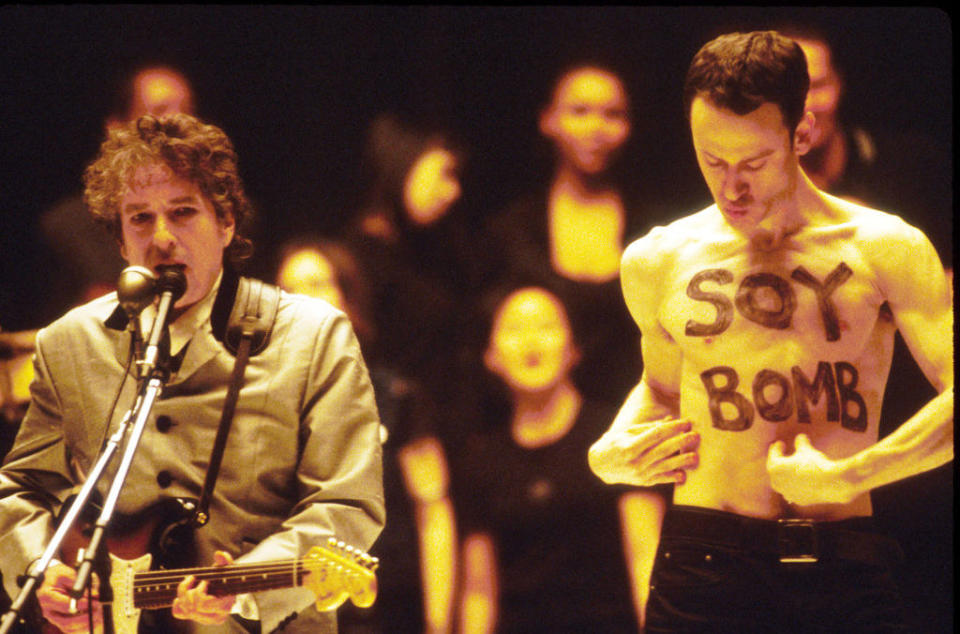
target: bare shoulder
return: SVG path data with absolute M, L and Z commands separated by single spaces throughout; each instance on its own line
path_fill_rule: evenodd
M 929 238 L 918 228 L 910 224 L 898 215 L 831 197 L 830 202 L 853 229 L 853 240 L 856 246 L 878 278 L 878 282 L 885 293 L 894 292 L 896 287 L 902 287 L 904 291 L 913 288 L 942 285 L 940 279 L 943 275 L 943 265 Z
M 708 208 L 692 214 L 682 217 L 664 226 L 655 227 L 642 237 L 633 242 L 625 249 L 622 260 L 624 272 L 628 270 L 634 272 L 647 271 L 654 274 L 666 266 L 670 266 L 677 258 L 681 257 L 690 249 L 696 247 L 709 232 L 709 228 L 715 219 Z
M 878 254 L 886 254 L 890 250 L 914 248 L 930 242 L 921 230 L 911 225 L 901 217 L 895 214 L 834 197 L 829 197 L 830 204 L 846 222 L 850 223 L 855 229 L 855 238 L 861 248 L 866 249 L 868 254 L 873 251 L 878 251 Z

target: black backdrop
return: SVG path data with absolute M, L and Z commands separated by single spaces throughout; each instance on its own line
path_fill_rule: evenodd
M 362 134 L 370 118 L 382 110 L 400 110 L 446 123 L 459 131 L 472 151 L 467 180 L 470 215 L 477 218 L 497 208 L 532 179 L 528 164 L 537 149 L 535 114 L 549 70 L 557 59 L 581 52 L 598 52 L 614 57 L 624 71 L 639 114 L 632 148 L 637 173 L 657 173 L 670 190 L 656 193 L 680 215 L 709 200 L 694 163 L 680 102 L 683 74 L 696 48 L 721 31 L 774 27 L 786 23 L 812 23 L 831 37 L 847 78 L 846 114 L 869 129 L 911 131 L 926 135 L 949 150 L 952 134 L 952 34 L 948 14 L 930 8 L 833 8 L 599 7 L 453 8 L 154 6 L 3 6 L 0 15 L 0 325 L 9 330 L 39 327 L 36 310 L 52 271 L 36 241 L 36 216 L 62 197 L 80 190 L 80 173 L 96 151 L 120 81 L 144 62 L 165 62 L 183 70 L 195 85 L 199 116 L 223 127 L 236 143 L 247 188 L 262 210 L 259 267 L 281 239 L 303 230 L 335 232 L 347 218 Z M 952 550 L 952 478 L 946 467 L 933 476 L 886 490 L 891 517 L 910 511 L 908 539 L 930 542 L 916 560 L 923 564 Z M 949 631 L 952 565 L 944 562 L 936 570 L 916 569 L 911 578 L 945 631 Z M 898 497 L 914 500 L 898 512 Z

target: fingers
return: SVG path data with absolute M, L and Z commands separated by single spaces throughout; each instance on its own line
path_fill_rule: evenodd
M 173 602 L 172 611 L 174 617 L 179 619 L 196 621 L 202 624 L 220 624 L 225 622 L 235 601 L 234 595 L 216 596 L 209 594 L 209 582 L 204 580 L 197 583 L 195 576 L 191 575 L 178 584 L 177 597 Z M 215 555 L 214 565 L 225 565 L 233 560 L 227 553 L 222 553 L 225 557 Z
M 772 460 L 781 459 L 785 456 L 785 444 L 783 440 L 778 440 L 771 444 L 768 451 L 768 466 Z
M 216 551 L 214 555 L 214 566 L 222 566 L 232 564 L 234 560 L 232 556 L 228 552 L 224 551 Z
M 71 598 L 69 593 L 76 578 L 75 571 L 67 565 L 57 564 L 45 570 L 44 581 L 38 589 L 36 595 L 44 617 L 62 631 L 69 634 L 75 632 L 86 632 L 89 627 L 88 607 L 92 609 L 92 615 L 95 626 L 102 626 L 103 612 L 97 596 L 99 585 L 95 576 L 92 578 L 93 590 L 76 602 L 76 609 L 71 612 Z M 92 607 L 89 600 L 92 599 Z
M 680 469 L 695 468 L 698 463 L 698 454 L 695 450 L 699 447 L 700 437 L 698 433 L 690 431 L 690 423 L 683 422 L 680 426 L 672 424 L 665 434 L 659 430 L 652 430 L 643 442 L 646 449 L 631 461 L 640 471 L 651 470 L 650 477 L 661 478 L 666 472 Z M 667 481 L 675 481 L 678 476 L 674 474 L 672 479 Z M 656 444 L 649 444 L 652 440 Z
M 688 420 L 671 418 L 655 422 L 639 424 L 607 434 L 591 448 L 588 457 L 592 470 L 608 484 L 621 483 L 637 486 L 652 486 L 658 484 L 681 483 L 685 481 L 685 470 L 695 468 L 698 463 L 697 449 L 700 439 L 699 434 L 692 431 L 692 423 Z

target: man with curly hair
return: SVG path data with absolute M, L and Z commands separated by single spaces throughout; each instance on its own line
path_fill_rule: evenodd
M 241 229 L 250 214 L 231 141 L 221 130 L 182 113 L 158 118 L 148 115 L 111 131 L 85 176 L 85 199 L 92 214 L 114 233 L 125 261 L 159 273 L 166 267 L 179 267 L 186 279 L 186 291 L 174 305 L 169 327 L 170 377 L 152 411 L 116 508 L 121 517 L 149 519 L 158 499 L 197 497 L 204 481 L 234 361 L 223 343 L 225 326 L 241 281 L 232 264 L 250 251 Z M 302 557 L 332 536 L 366 550 L 384 524 L 379 422 L 369 377 L 352 328 L 345 315 L 320 300 L 282 293 L 268 347 L 250 358 L 205 525 L 193 532 L 194 566 L 261 562 Z M 96 460 L 103 440 L 120 425 L 124 409 L 110 406 L 121 385 L 120 403 L 134 402 L 134 381 L 124 381 L 133 336 L 114 292 L 71 311 L 38 334 L 30 408 L 0 474 L 0 564 L 8 593 L 16 597 L 15 579 L 41 556 L 52 535 L 54 520 L 74 486 L 82 482 Z M 285 623 L 285 631 L 336 632 L 335 613 L 309 609 L 316 597 L 303 587 L 228 596 L 208 594 L 208 584 L 188 576 L 178 587 L 169 622 L 151 612 L 141 615 L 141 630 L 153 623 L 154 631 L 216 632 L 271 631 Z M 86 599 L 71 607 L 69 592 L 75 577 L 73 567 L 54 561 L 36 595 L 44 617 L 65 632 L 87 631 L 89 619 L 103 619 L 96 599 L 89 615 Z M 158 309 L 149 305 L 139 317 L 146 330 Z M 109 482 L 97 486 L 103 495 Z

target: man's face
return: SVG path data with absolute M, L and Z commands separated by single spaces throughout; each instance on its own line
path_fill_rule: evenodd
M 543 290 L 537 289 L 528 289 L 513 293 L 501 305 L 497 313 L 486 355 L 486 362 L 489 368 L 502 377 L 511 388 L 521 391 L 536 391 L 551 387 L 566 376 L 575 363 L 576 356 L 569 324 L 557 299 Z
M 138 168 L 121 199 L 119 217 L 121 225 L 122 243 L 121 255 L 132 265 L 144 266 L 157 273 L 160 266 L 173 265 L 182 267 L 188 283 L 184 296 L 176 304 L 176 308 L 184 308 L 197 302 L 208 293 L 216 281 L 222 266 L 223 251 L 235 235 L 233 218 L 219 219 L 212 204 L 195 183 L 177 176 L 167 166 L 154 164 Z
M 541 132 L 554 143 L 561 160 L 580 172 L 589 175 L 599 174 L 607 170 L 629 136 L 631 129 L 627 96 L 621 83 L 616 76 L 598 69 L 583 69 L 574 72 L 563 78 L 557 87 L 553 101 L 541 117 L 540 126 Z
M 701 97 L 697 97 L 691 105 L 690 118 L 693 142 L 697 160 L 711 194 L 729 225 L 748 235 L 778 206 L 788 201 L 796 189 L 798 176 L 797 153 L 805 150 L 806 146 L 791 145 L 791 135 L 785 126 L 779 107 L 767 102 L 752 112 L 742 116 L 720 107 Z

